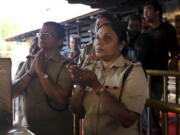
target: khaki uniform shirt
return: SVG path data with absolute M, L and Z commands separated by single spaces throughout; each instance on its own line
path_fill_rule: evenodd
M 143 110 L 147 96 L 148 86 L 147 80 L 144 72 L 142 68 L 140 63 L 136 63 L 134 64 L 127 60 L 122 56 L 120 56 L 116 62 L 109 68 L 107 70 L 103 70 L 101 61 L 97 61 L 91 64 L 87 65 L 87 68 L 94 71 L 97 76 L 99 80 L 104 86 L 108 86 L 107 90 L 114 98 L 118 100 L 119 98 L 120 92 L 121 90 L 122 78 L 129 65 L 133 64 L 134 66 L 132 70 L 129 74 L 125 82 L 121 101 L 125 105 L 128 110 L 141 114 Z M 137 125 L 137 122 L 129 128 L 123 128 L 120 121 L 118 121 L 107 115 L 103 114 L 102 104 L 99 97 L 95 91 L 89 91 L 86 95 L 84 99 L 84 106 L 86 111 L 84 123 L 84 128 L 86 135 L 138 135 L 139 133 Z
M 31 56 L 33 55 L 30 56 L 30 55 L 26 57 L 27 58 L 26 62 L 23 62 L 23 64 L 20 68 L 19 66 L 18 68 L 15 75 L 15 79 L 19 78 L 25 74 L 30 68 L 31 64 L 33 61 L 35 56 Z
M 27 119 L 29 126 L 30 130 L 36 134 L 37 135 L 72 135 L 73 133 L 73 124 L 72 113 L 66 110 L 64 111 L 56 111 L 51 109 L 48 105 L 46 99 L 46 95 L 43 90 L 41 83 L 37 76 L 31 80 L 31 81 L 26 91 L 25 90 L 26 99 Z M 58 84 L 69 91 L 69 95 L 71 95 L 72 85 L 73 84 L 69 73 L 65 66 L 62 69 L 60 68 L 66 60 L 63 56 L 57 54 L 50 58 L 47 63 L 46 68 L 46 72 L 48 75 L 50 80 Z M 31 58 L 24 64 L 22 68 L 18 73 L 16 77 L 17 78 L 18 78 L 24 74 L 30 68 L 29 63 L 32 63 L 32 58 Z
M 90 43 L 86 45 L 83 49 L 83 51 L 82 49 L 79 57 L 78 64 L 78 65 L 82 65 L 87 56 L 93 52 L 94 46 L 93 48 L 93 43 Z

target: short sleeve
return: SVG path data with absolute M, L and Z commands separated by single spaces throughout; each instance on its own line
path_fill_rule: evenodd
M 28 68 L 26 68 L 28 64 L 28 61 L 24 62 L 20 69 L 19 68 L 16 72 L 16 74 L 14 78 L 15 79 L 17 79 L 23 76 L 27 71 L 25 70 Z
M 63 88 L 67 90 L 68 90 L 69 94 L 71 95 L 72 90 L 73 86 L 73 80 L 71 78 L 70 74 L 65 66 L 64 66 L 60 74 L 59 75 L 57 82 L 57 84 L 58 84 Z
M 148 90 L 148 82 L 144 72 L 141 66 L 134 66 L 132 71 L 130 73 L 124 85 L 124 90 L 122 96 L 122 102 L 124 103 L 128 110 L 135 112 L 138 112 L 136 113 L 141 114 L 144 108 L 145 103 L 147 98 Z

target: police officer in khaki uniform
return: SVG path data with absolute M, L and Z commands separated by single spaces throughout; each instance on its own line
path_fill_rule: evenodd
M 76 66 L 69 66 L 68 68 L 70 72 L 73 79 L 79 84 L 77 88 L 73 91 L 73 95 L 71 99 L 71 106 L 73 111 L 77 113 L 80 112 L 85 112 L 84 121 L 84 129 L 85 135 L 138 135 L 139 133 L 137 121 L 141 116 L 145 103 L 147 96 L 148 87 L 148 83 L 144 72 L 140 63 L 133 63 L 129 60 L 125 58 L 126 56 L 125 48 L 124 47 L 126 43 L 126 36 L 125 31 L 121 25 L 116 22 L 105 22 L 101 24 L 97 32 L 95 43 L 95 53 L 98 60 L 92 62 L 87 64 L 82 70 Z M 129 73 L 126 80 L 123 79 L 128 69 Z
M 64 37 L 65 36 L 63 27 L 59 24 L 55 22 L 47 22 L 43 24 L 38 37 L 40 51 L 38 51 L 35 57 L 31 62 L 31 66 L 28 70 L 26 64 L 30 62 L 28 61 L 25 62 L 24 68 L 21 69 L 13 82 L 13 98 L 23 93 L 26 97 L 27 109 L 26 107 L 27 120 L 29 125 L 29 129 L 37 135 L 73 135 L 73 128 L 72 115 L 67 109 L 68 99 L 71 94 L 72 86 L 72 80 L 68 71 L 65 67 L 67 60 L 66 58 L 60 55 L 58 51 L 59 45 L 62 45 Z

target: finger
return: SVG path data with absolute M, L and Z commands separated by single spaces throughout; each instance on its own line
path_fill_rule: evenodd
M 64 66 L 68 69 L 70 69 L 70 65 L 68 65 Z
M 68 68 L 68 70 L 70 73 L 72 75 L 76 77 L 77 75 L 77 71 L 71 68 Z
M 71 73 L 75 71 L 75 69 L 71 66 L 70 67 L 69 65 L 65 67 L 67 68 L 70 73 L 71 71 Z
M 37 55 L 35 56 L 40 55 L 40 53 L 43 51 L 39 50 L 36 54 Z
M 92 71 L 86 68 L 85 68 L 82 70 L 89 73 L 90 72 L 91 74 Z
M 71 70 L 73 69 L 67 68 L 70 73 L 74 72 Z

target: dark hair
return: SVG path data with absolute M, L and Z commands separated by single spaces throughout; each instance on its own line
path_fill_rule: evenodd
M 79 35 L 73 34 L 74 35 L 70 35 L 70 38 L 74 39 L 75 41 L 76 39 L 77 44 L 80 44 L 81 43 L 81 39 Z
M 103 12 L 105 13 L 98 14 L 96 17 L 96 19 L 101 18 L 105 18 L 110 21 L 114 21 L 117 20 L 116 16 L 115 15 L 108 12 Z
M 159 15 L 161 19 L 162 17 L 162 6 L 156 1 L 158 0 L 149 0 L 151 1 L 147 1 L 144 5 L 145 6 L 149 6 L 149 5 L 153 7 L 155 11 L 159 11 Z
M 58 39 L 64 39 L 65 37 L 65 32 L 64 27 L 60 24 L 56 22 L 54 22 L 48 21 L 50 22 L 46 22 L 42 25 L 50 25 L 55 28 L 53 29 L 56 31 Z
M 128 21 L 133 20 L 141 21 L 141 16 L 134 14 L 128 16 Z

